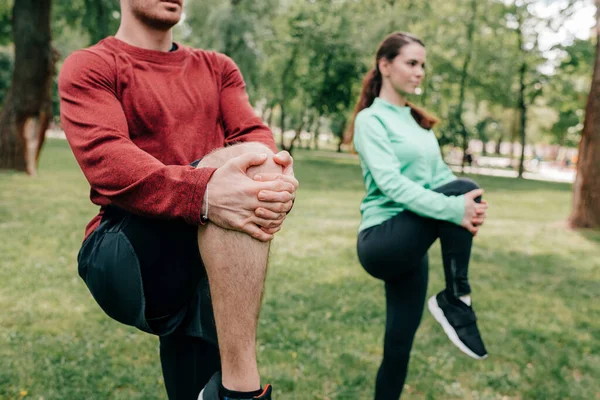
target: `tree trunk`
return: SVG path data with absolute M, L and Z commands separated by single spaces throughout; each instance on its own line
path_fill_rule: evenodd
M 583 130 L 579 148 L 576 179 L 574 187 L 573 210 L 569 220 L 571 226 L 577 228 L 600 228 L 600 222 L 600 0 L 596 0 L 597 8 L 597 43 L 595 64 L 591 88 L 587 103 Z
M 524 162 L 526 139 L 526 119 L 527 107 L 525 103 L 525 81 L 524 83 L 525 72 L 527 68 L 527 65 L 524 61 L 520 70 L 520 84 L 519 99 L 520 121 L 520 132 L 521 152 L 518 171 L 518 177 L 521 179 L 524 171 Z
M 266 107 L 263 113 L 262 119 L 265 124 L 270 127 L 271 127 L 272 118 L 273 112 L 273 108 L 269 107 Z
M 31 175 L 36 175 L 39 155 L 52 114 L 51 92 L 55 63 L 58 57 L 51 45 L 50 20 L 51 0 L 18 0 L 13 7 L 13 33 L 15 48 L 15 66 L 11 86 L 6 96 L 0 117 L 0 168 L 24 171 Z
M 503 135 L 500 135 L 497 140 L 495 148 L 495 153 L 496 155 L 500 155 L 501 153 L 501 148 L 503 137 Z
M 306 116 L 306 109 L 302 114 L 300 121 L 298 125 L 295 130 L 295 133 L 294 137 L 290 143 L 290 146 L 287 148 L 282 145 L 282 148 L 290 153 L 290 156 L 292 153 L 294 148 L 298 141 L 300 137 L 301 132 L 304 127 Z
M 281 95 L 280 100 L 281 114 L 280 118 L 281 138 L 281 146 L 284 150 L 289 151 L 286 147 L 284 138 L 285 128 L 285 107 L 287 91 L 287 81 L 290 77 L 292 71 L 299 51 L 299 46 L 295 45 L 292 51 L 290 58 L 287 63 L 282 73 L 281 78 Z
M 515 142 L 519 134 L 519 126 L 520 117 L 519 110 L 515 108 L 513 114 L 513 118 L 511 123 L 510 140 L 510 154 L 509 156 L 511 164 L 511 169 L 513 166 L 514 157 L 515 149 Z
M 286 118 L 285 111 L 285 100 L 283 100 L 280 105 L 280 120 L 281 140 L 281 145 L 282 149 L 288 151 L 287 147 L 286 149 L 284 134 L 285 130 L 285 116 Z
M 303 143 L 303 148 L 306 149 L 310 149 L 313 141 L 314 133 L 313 128 L 317 117 L 317 113 L 313 111 L 314 112 L 309 112 L 307 113 L 307 117 L 306 130 L 311 134 L 309 138 L 304 142 Z
M 342 152 L 342 146 L 344 143 L 344 132 L 346 131 L 347 121 L 349 120 L 345 119 L 341 127 L 341 128 L 340 132 L 335 136 L 339 137 L 339 141 L 337 147 L 337 152 L 340 153 Z
M 525 100 L 525 93 L 526 87 L 525 80 L 525 76 L 528 67 L 525 60 L 526 54 L 526 50 L 524 47 L 524 41 L 522 28 L 523 26 L 523 19 L 521 13 L 517 11 L 519 26 L 517 30 L 519 50 L 523 59 L 521 64 L 519 76 L 519 91 L 518 108 L 520 112 L 520 132 L 521 152 L 518 170 L 518 177 L 522 178 L 524 170 L 524 161 L 526 138 L 526 118 L 527 108 Z
M 475 23 L 477 16 L 477 4 L 478 0 L 472 0 L 471 6 L 472 12 L 469 24 L 467 28 L 467 37 L 468 43 L 467 54 L 464 61 L 461 76 L 461 80 L 459 100 L 459 104 L 457 110 L 458 123 L 462 134 L 462 143 L 463 157 L 461 169 L 462 173 L 464 172 L 466 154 L 468 149 L 468 133 L 462 118 L 465 96 L 465 92 L 469 66 L 472 57 L 473 43 L 473 35 L 475 27 Z
M 320 115 L 316 112 L 315 121 L 312 127 L 313 135 L 313 148 L 316 150 L 320 149 L 319 148 L 319 139 L 320 119 Z

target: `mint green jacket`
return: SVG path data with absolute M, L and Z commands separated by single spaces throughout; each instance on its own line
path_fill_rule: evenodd
M 465 205 L 464 196 L 447 196 L 431 190 L 457 179 L 442 158 L 438 142 L 433 132 L 422 128 L 411 115 L 410 108 L 394 105 L 377 97 L 373 104 L 359 113 L 355 119 L 354 144 L 360 158 L 366 192 L 360 207 L 362 218 L 358 231 L 380 224 L 406 209 L 424 217 L 451 222 L 460 225 L 463 218 Z

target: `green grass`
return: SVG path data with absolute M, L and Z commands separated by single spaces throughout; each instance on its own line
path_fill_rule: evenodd
M 563 224 L 570 208 L 571 190 L 569 185 L 476 176 L 490 204 L 489 219 L 476 240 L 471 271 L 475 305 L 490 355 L 483 363 L 470 360 L 451 345 L 429 314 L 425 314 L 416 339 L 404 398 L 409 399 L 600 399 L 600 233 L 568 231 Z M 156 338 L 110 320 L 100 311 L 77 274 L 75 260 L 86 222 L 97 212 L 88 199 L 88 186 L 64 141 L 49 141 L 45 147 L 37 179 L 3 171 L 0 180 L 0 399 L 165 399 Z M 354 247 L 359 219 L 358 206 L 364 190 L 356 160 L 298 151 L 296 169 L 301 186 L 294 211 L 274 243 L 259 333 L 259 358 L 263 380 L 274 384 L 277 399 L 370 399 L 381 354 L 385 313 L 382 283 L 368 276 L 359 265 Z M 439 250 L 437 244 L 431 251 L 430 294 L 444 286 Z

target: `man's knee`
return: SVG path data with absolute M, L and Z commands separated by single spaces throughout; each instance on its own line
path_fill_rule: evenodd
M 257 166 L 251 167 L 247 170 L 248 177 L 252 178 L 259 173 L 275 173 L 282 174 L 283 170 L 282 166 L 276 163 L 273 158 L 274 154 L 270 153 L 265 163 Z
M 246 143 L 241 143 L 226 147 L 225 150 L 229 150 L 233 152 L 237 156 L 247 153 L 265 153 L 271 155 L 275 154 L 270 148 L 264 144 L 259 142 L 244 142 Z
M 218 168 L 225 164 L 229 160 L 247 153 L 255 153 L 257 154 L 264 153 L 268 154 L 271 162 L 274 154 L 270 148 L 262 143 L 258 142 L 248 142 L 233 145 L 215 150 L 202 158 L 197 167 L 199 168 L 206 167 Z
M 265 145 L 259 142 L 251 142 L 239 144 L 234 146 L 236 151 L 235 157 L 246 153 L 267 154 L 268 158 L 263 164 L 257 166 L 251 167 L 247 170 L 247 175 L 252 178 L 259 173 L 282 173 L 282 167 L 274 162 L 274 155 L 275 155 L 271 149 Z

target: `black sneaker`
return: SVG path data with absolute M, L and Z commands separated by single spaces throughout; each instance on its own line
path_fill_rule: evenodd
M 272 389 L 271 385 L 266 385 L 262 393 L 258 396 L 246 399 L 242 399 L 226 397 L 220 397 L 219 391 L 221 384 L 221 373 L 217 371 L 206 385 L 199 395 L 198 400 L 250 400 L 254 399 L 259 400 L 271 400 L 271 395 Z
M 488 355 L 476 323 L 476 317 L 472 307 L 469 306 L 459 299 L 447 294 L 446 291 L 442 291 L 436 295 L 430 298 L 428 302 L 428 308 L 438 323 L 440 323 L 449 339 L 463 352 L 473 358 L 478 359 L 485 359 Z

